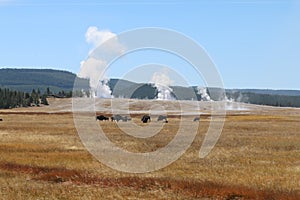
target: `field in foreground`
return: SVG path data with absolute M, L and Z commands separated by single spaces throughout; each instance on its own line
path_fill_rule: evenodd
M 221 136 L 215 147 L 209 155 L 203 159 L 198 158 L 199 149 L 209 125 L 210 119 L 209 114 L 202 116 L 200 122 L 200 127 L 193 143 L 182 157 L 170 165 L 158 171 L 142 174 L 134 174 L 118 172 L 102 164 L 92 157 L 81 143 L 74 126 L 73 115 L 68 109 L 69 103 L 64 100 L 52 100 L 50 107 L 7 110 L 0 110 L 0 116 L 3 120 L 0 124 L 0 199 L 300 199 L 300 110 L 287 108 L 253 107 L 249 106 L 244 110 L 230 110 L 227 115 L 224 128 Z M 108 138 L 121 147 L 133 152 L 146 152 L 153 151 L 166 145 L 172 139 L 178 128 L 179 117 L 171 117 L 158 135 L 145 139 L 137 139 L 124 134 L 118 127 L 116 122 L 98 122 L 106 133 Z M 192 115 L 187 115 L 183 119 L 192 126 L 194 124 Z M 145 103 L 141 101 L 133 104 L 137 110 L 141 110 Z M 137 116 L 132 120 L 138 125 L 143 126 Z M 189 134 L 189 124 L 185 128 L 187 134 Z M 150 123 L 161 123 L 154 120 Z

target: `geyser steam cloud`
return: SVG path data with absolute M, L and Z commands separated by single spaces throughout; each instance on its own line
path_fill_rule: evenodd
M 87 60 L 80 62 L 80 71 L 78 74 L 79 77 L 84 78 L 88 78 L 90 82 L 90 86 L 91 92 L 92 97 L 107 98 L 112 98 L 111 91 L 108 85 L 109 78 L 105 77 L 104 71 L 107 64 L 107 58 L 105 58 L 105 55 L 100 58 L 99 59 L 97 54 L 96 56 L 91 56 Z M 118 41 L 116 34 L 108 30 L 100 30 L 96 27 L 93 26 L 88 28 L 86 34 L 85 33 L 86 42 L 92 44 L 92 48 L 89 52 L 89 55 L 91 55 L 96 48 L 101 44 L 105 43 L 105 48 L 107 55 L 120 55 L 124 52 L 124 48 Z M 109 40 L 106 44 L 105 42 Z
M 207 91 L 207 88 L 198 86 L 197 89 L 198 94 L 201 96 L 201 100 L 204 101 L 212 101 Z
M 158 92 L 157 97 L 158 100 L 175 100 L 175 99 L 172 94 L 173 91 L 172 88 L 169 87 L 173 82 L 168 76 L 167 70 L 165 70 L 161 72 L 155 72 L 152 77 L 151 81 L 157 89 Z

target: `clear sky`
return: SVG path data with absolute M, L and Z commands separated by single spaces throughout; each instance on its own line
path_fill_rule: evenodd
M 222 77 L 225 88 L 257 88 L 280 89 L 300 89 L 300 1 L 291 1 L 287 0 L 277 1 L 240 0 L 234 1 L 198 1 L 194 0 L 180 1 L 175 0 L 161 1 L 140 1 L 136 0 L 114 1 L 78 1 L 56 0 L 52 1 L 10 0 L 0 0 L 0 67 L 14 67 L 49 68 L 62 69 L 78 73 L 80 68 L 80 62 L 88 57 L 92 44 L 87 42 L 85 35 L 89 27 L 95 26 L 100 30 L 105 30 L 117 34 L 127 30 L 142 27 L 158 27 L 172 29 L 187 35 L 203 46 L 215 63 Z M 196 78 L 191 75 L 191 84 L 199 84 Z M 111 76 L 118 76 L 118 68 L 111 72 Z M 186 70 L 182 67 L 178 72 Z

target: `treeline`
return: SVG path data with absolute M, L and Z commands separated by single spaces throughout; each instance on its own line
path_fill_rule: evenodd
M 5 109 L 21 107 L 40 106 L 40 104 L 49 105 L 47 99 L 47 95 L 45 94 L 41 94 L 39 90 L 37 90 L 37 91 L 33 89 L 31 93 L 29 93 L 18 91 L 14 91 L 6 88 L 2 89 L 0 87 L 0 107 L 1 109 Z
M 13 90 L 6 88 L 0 88 L 0 109 L 8 109 L 12 108 L 23 107 L 40 106 L 41 104 L 45 105 L 49 105 L 47 98 L 51 97 L 60 98 L 82 97 L 87 96 L 89 98 L 90 94 L 88 90 L 79 90 L 74 92 L 72 91 L 64 91 L 64 90 L 57 92 L 52 92 L 48 87 L 44 93 L 41 92 L 40 89 L 34 89 L 29 93 L 30 92 L 25 92 Z
M 284 107 L 300 107 L 300 96 L 277 95 L 265 94 L 261 94 L 248 92 L 244 93 L 240 92 L 227 92 L 226 95 L 228 99 L 232 99 L 238 102 L 242 102 L 254 104 L 263 105 L 275 106 Z
M 80 97 L 90 97 L 90 91 L 88 90 L 77 90 L 73 92 L 74 91 L 65 91 L 63 90 L 56 93 L 52 93 L 49 89 L 50 88 L 47 88 L 46 93 L 46 94 L 48 97 L 63 98 Z

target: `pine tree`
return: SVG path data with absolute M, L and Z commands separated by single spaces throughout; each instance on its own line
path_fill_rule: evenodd
M 46 93 L 48 96 L 52 94 L 51 93 L 49 86 L 48 88 L 47 86 Z
M 47 100 L 47 95 L 46 94 L 42 96 L 41 99 L 41 104 L 48 105 L 49 105 L 48 101 Z

